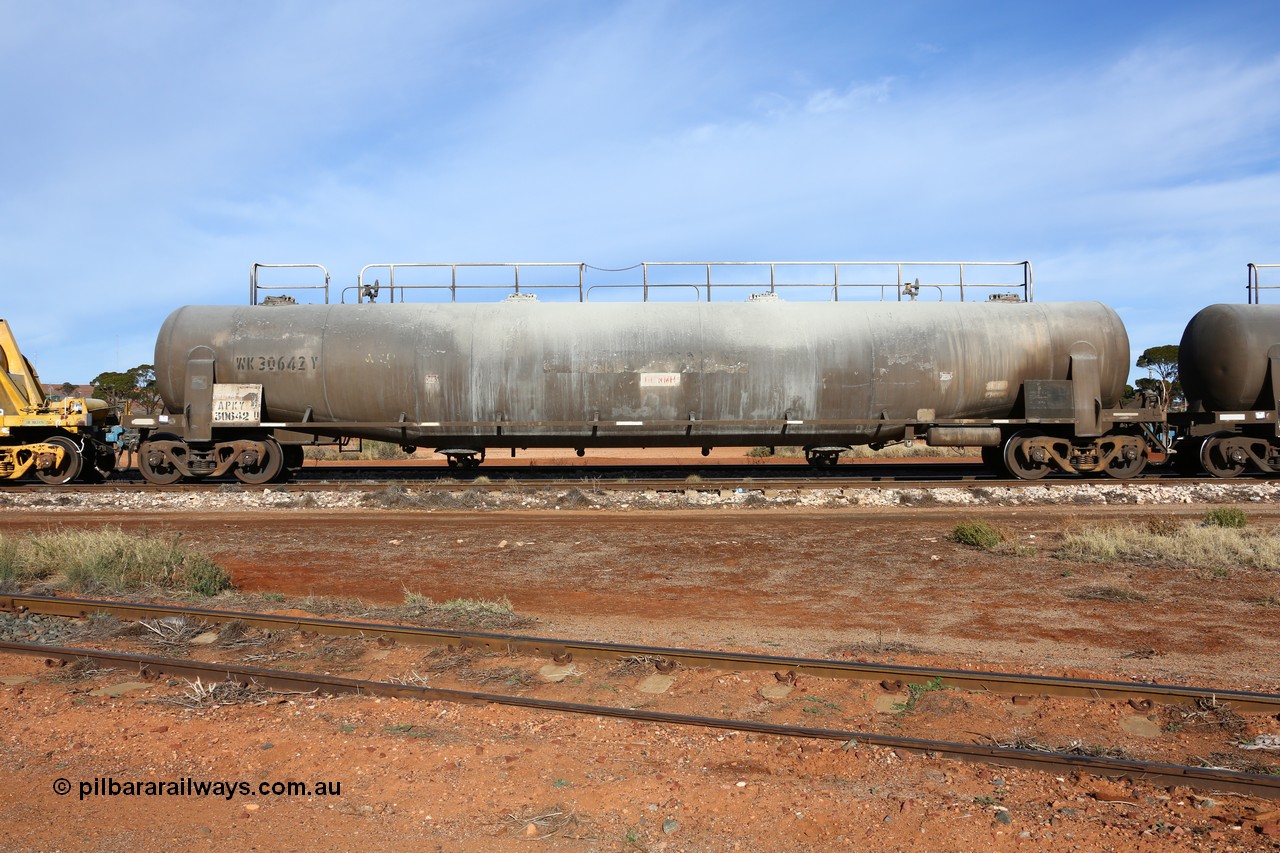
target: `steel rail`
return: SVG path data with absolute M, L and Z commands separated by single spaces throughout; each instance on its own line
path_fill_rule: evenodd
M 689 472 L 678 472 L 671 478 L 638 478 L 625 474 L 612 481 L 587 473 L 569 480 L 542 466 L 519 469 L 537 472 L 538 476 L 521 475 L 511 468 L 468 469 L 462 473 L 441 467 L 383 466 L 371 468 L 304 468 L 302 476 L 282 483 L 244 484 L 231 477 L 158 486 L 141 480 L 111 480 L 95 484 L 76 483 L 52 487 L 35 482 L 0 481 L 0 488 L 6 485 L 48 494 L 99 493 L 115 489 L 129 492 L 142 491 L 149 493 L 214 491 L 231 484 L 246 492 L 279 491 L 373 491 L 394 484 L 430 491 L 505 491 L 514 488 L 549 489 L 587 488 L 607 492 L 674 491 L 712 491 L 845 490 L 972 488 L 1050 489 L 1071 487 L 1163 485 L 1172 486 L 1230 485 L 1264 485 L 1274 480 L 1245 476 L 1227 481 L 1212 476 L 1188 477 L 1155 473 L 1124 479 L 1089 480 L 1069 475 L 1038 480 L 998 478 L 982 470 L 971 473 L 940 473 L 937 478 L 919 479 L 918 473 L 909 479 L 889 472 L 824 473 L 806 477 L 783 476 L 755 473 L 741 477 L 709 477 L 701 473 L 699 483 L 689 483 L 673 477 L 687 477 Z M 488 482 L 472 482 L 465 477 L 485 477 Z
M 163 605 L 0 594 L 0 610 L 79 618 L 102 612 L 126 620 L 189 618 L 213 623 L 239 621 L 250 626 L 270 630 L 299 630 L 327 636 L 359 636 L 405 643 L 515 652 L 567 662 L 575 656 L 591 659 L 647 658 L 664 667 L 674 664 L 737 671 L 769 670 L 823 678 L 886 682 L 893 688 L 936 681 L 947 688 L 1012 695 L 1044 695 L 1182 705 L 1227 704 L 1235 711 L 1280 713 L 1280 695 L 1275 694 L 1155 684 L 855 662 L 536 637 L 511 634 L 466 631 Z
M 890 471 L 831 472 L 801 477 L 754 473 L 742 476 L 718 476 L 698 473 L 699 481 L 691 483 L 677 477 L 688 477 L 690 472 L 678 471 L 670 478 L 637 478 L 624 473 L 615 481 L 584 474 L 574 479 L 520 475 L 512 469 L 470 469 L 460 474 L 453 469 L 427 469 L 455 482 L 441 483 L 430 477 L 390 477 L 378 472 L 409 473 L 414 469 L 396 467 L 383 469 L 353 468 L 353 477 L 333 476 L 344 469 L 304 469 L 305 475 L 287 483 L 267 484 L 263 489 L 344 487 L 349 488 L 376 488 L 394 482 L 428 489 L 502 491 L 517 487 L 544 488 L 586 488 L 614 492 L 660 491 L 772 491 L 783 490 L 1001 488 L 1021 489 L 1141 485 L 1223 485 L 1224 479 L 1210 476 L 1191 478 L 1162 474 L 1141 475 L 1126 479 L 1089 480 L 1071 475 L 1035 480 L 1001 478 L 972 465 L 968 473 L 939 472 L 936 477 L 921 480 L 919 471 L 907 476 Z M 1257 478 L 1229 480 L 1233 485 L 1258 485 L 1274 481 Z M 489 482 L 474 483 L 464 478 L 484 476 Z M 227 478 L 210 485 L 237 484 L 236 480 Z M 68 487 L 48 487 L 49 491 L 67 491 Z M 94 489 L 110 488 L 110 483 L 94 485 Z M 387 477 L 371 484 L 372 475 Z M 177 488 L 190 488 L 198 484 L 188 482 Z M 551 472 L 535 467 L 521 470 Z
M 1098 776 L 1119 777 L 1161 785 L 1175 785 L 1280 799 L 1280 777 L 1217 769 L 1119 759 L 1076 756 L 1028 750 L 912 738 L 864 732 L 801 727 L 549 700 L 508 695 L 438 688 L 273 670 L 222 663 L 208 663 L 68 647 L 55 647 L 2 642 L 0 652 L 45 658 L 47 665 L 86 658 L 98 664 L 134 666 L 142 678 L 165 674 L 187 678 L 228 680 L 290 691 L 364 695 L 471 704 L 496 704 L 551 712 L 600 716 L 657 724 L 723 729 L 769 735 L 841 741 L 850 747 L 865 745 L 939 755 L 960 760 L 1052 772 L 1074 770 Z

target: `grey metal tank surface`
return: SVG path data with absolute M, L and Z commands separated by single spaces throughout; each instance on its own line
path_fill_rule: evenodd
M 1185 329 L 1179 348 L 1179 377 L 1190 405 L 1195 408 L 1197 404 L 1209 411 L 1275 410 L 1276 402 L 1272 394 L 1269 375 L 1271 350 L 1277 348 L 1276 355 L 1280 355 L 1280 305 L 1217 304 L 1206 307 L 1194 316 Z
M 767 433 L 770 444 L 797 443 L 816 435 L 851 444 L 894 439 L 903 429 L 849 424 L 851 420 L 998 418 L 1014 416 L 1024 381 L 1067 379 L 1072 345 L 1085 341 L 1097 354 L 1103 408 L 1117 404 L 1130 368 L 1128 337 L 1116 312 L 1101 303 L 750 302 L 746 303 L 540 303 L 529 300 L 476 304 L 349 304 L 179 308 L 164 322 L 154 358 L 158 387 L 169 412 L 184 410 L 187 360 L 198 346 L 212 349 L 217 383 L 262 384 L 262 421 L 407 422 L 414 430 L 344 430 L 344 434 L 437 446 L 455 443 L 493 447 L 757 443 Z M 778 440 L 778 423 L 793 422 L 795 440 Z

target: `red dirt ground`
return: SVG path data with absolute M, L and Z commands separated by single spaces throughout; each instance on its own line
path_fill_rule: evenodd
M 964 765 L 880 749 L 533 713 L 502 708 L 306 697 L 196 711 L 146 701 L 182 693 L 183 684 L 159 684 L 119 698 L 88 696 L 87 689 L 126 680 L 118 675 L 59 682 L 31 661 L 5 657 L 0 673 L 38 679 L 0 688 L 6 792 L 0 799 L 10 849 L 407 849 L 771 850 L 780 849 L 1280 849 L 1280 803 L 1117 782 Z M 521 633 L 985 669 L 1156 680 L 1280 692 L 1279 575 L 1256 570 L 1069 562 L 1052 556 L 1064 531 L 1157 513 L 1195 522 L 1204 506 L 1035 509 L 891 509 L 627 512 L 308 511 L 101 513 L 3 511 L 0 534 L 11 537 L 55 525 L 173 532 L 229 569 L 242 592 L 345 596 L 394 605 L 412 591 L 436 600 L 507 598 L 531 623 Z M 929 693 L 914 710 L 894 709 L 874 685 L 809 683 L 780 705 L 759 696 L 772 675 L 681 672 L 668 694 L 655 698 L 636 689 L 644 673 L 618 674 L 594 663 L 564 684 L 539 684 L 537 661 L 500 658 L 482 663 L 527 669 L 532 695 L 896 733 L 971 741 L 984 737 L 1117 746 L 1133 757 L 1188 761 L 1249 737 L 1280 732 L 1280 721 L 1256 715 L 1187 719 L 1168 709 L 1148 715 L 1156 731 L 1134 734 L 1136 712 L 1123 704 L 1038 701 L 1029 713 L 997 697 Z M 56 796 L 49 788 L 57 777 L 135 779 L 335 780 L 343 783 L 341 797 L 100 797 Z M 334 652 L 334 648 L 293 639 L 302 670 L 322 666 L 358 677 L 404 676 L 430 663 L 421 650 Z M 998 555 L 953 543 L 946 536 L 963 517 L 994 521 L 1034 554 Z M 1080 600 L 1072 596 L 1097 587 L 1140 591 L 1142 601 Z M 1271 528 L 1279 520 L 1273 508 L 1248 506 L 1252 525 Z

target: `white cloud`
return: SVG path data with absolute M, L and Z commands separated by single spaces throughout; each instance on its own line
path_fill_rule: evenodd
M 890 100 L 892 78 L 884 78 L 873 84 L 852 84 L 841 92 L 830 89 L 825 89 L 810 95 L 805 104 L 805 111 L 813 113 L 843 112 L 869 103 L 882 104 Z

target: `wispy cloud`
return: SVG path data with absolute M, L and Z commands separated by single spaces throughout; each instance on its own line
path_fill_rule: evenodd
M 813 113 L 843 112 L 870 103 L 881 104 L 889 101 L 892 78 L 884 78 L 873 84 L 852 84 L 842 91 L 826 89 L 814 93 L 807 98 L 804 110 Z

